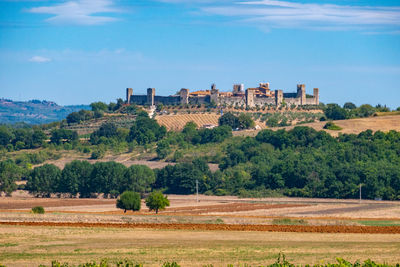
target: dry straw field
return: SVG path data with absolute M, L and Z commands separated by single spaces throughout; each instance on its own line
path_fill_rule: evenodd
M 157 116 L 156 119 L 158 123 L 165 126 L 169 130 L 173 130 L 177 131 L 182 130 L 186 123 L 192 121 L 196 123 L 200 127 L 209 124 L 214 125 L 218 125 L 218 120 L 220 116 L 219 114 L 205 113 L 207 114 L 185 114 L 167 115 Z M 261 129 L 266 128 L 265 124 L 259 122 L 255 122 Z
M 33 266 L 41 264 L 48 264 L 55 259 L 63 262 L 76 263 L 107 258 L 111 261 L 126 258 L 142 263 L 146 266 L 159 266 L 166 261 L 176 261 L 184 266 L 202 266 L 206 264 L 217 266 L 225 266 L 229 263 L 259 265 L 274 262 L 280 251 L 284 252 L 290 261 L 296 264 L 334 262 L 336 257 L 341 257 L 351 261 L 371 259 L 380 262 L 396 263 L 400 261 L 400 223 L 400 202 L 343 200 L 288 198 L 243 199 L 232 197 L 200 196 L 198 203 L 195 196 L 168 195 L 172 205 L 157 215 L 147 210 L 143 204 L 140 212 L 124 212 L 115 208 L 115 199 L 37 199 L 19 192 L 11 198 L 0 198 L 0 262 L 9 266 Z M 29 209 L 38 205 L 44 206 L 46 214 L 32 214 Z
M 392 130 L 400 131 L 400 115 L 392 115 L 390 116 L 381 116 L 335 121 L 336 125 L 340 126 L 343 130 L 335 131 L 322 129 L 326 122 L 318 122 L 302 124 L 300 125 L 314 128 L 316 130 L 324 130 L 336 137 L 340 133 L 357 134 L 370 128 L 374 132 L 379 130 L 385 132 Z M 177 114 L 175 115 L 165 115 L 156 117 L 157 121 L 162 125 L 166 126 L 168 130 L 181 130 L 187 122 L 193 121 L 200 126 L 207 124 L 211 124 L 218 125 L 218 118 L 221 116 L 217 114 Z M 254 135 L 259 131 L 255 130 L 234 132 L 235 135 Z M 256 122 L 257 125 L 262 129 L 267 128 L 264 123 Z M 281 127 L 287 129 L 291 129 L 296 126 L 289 126 L 287 127 Z M 270 128 L 273 129 L 280 129 L 279 127 L 277 128 Z

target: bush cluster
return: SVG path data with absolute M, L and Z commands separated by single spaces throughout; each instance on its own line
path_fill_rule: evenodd
M 35 207 L 34 207 L 31 209 L 32 213 L 37 214 L 44 214 L 45 212 L 44 208 L 41 206 L 37 206 Z
M 380 264 L 373 261 L 369 259 L 362 262 L 357 261 L 352 263 L 341 258 L 337 258 L 337 263 L 328 263 L 312 265 L 308 264 L 304 266 L 311 267 L 399 267 L 399 264 L 391 265 L 386 263 Z M 98 265 L 95 261 L 88 262 L 78 266 L 91 267 L 110 267 L 114 266 L 139 267 L 143 267 L 144 265 L 127 259 L 123 260 L 119 260 L 115 263 L 111 263 L 103 258 Z M 261 265 L 260 267 L 291 267 L 302 266 L 300 265 L 296 265 L 288 261 L 283 253 L 279 253 L 278 257 L 274 263 L 270 264 Z M 61 263 L 58 261 L 53 261 L 50 267 L 67 267 L 72 266 L 67 263 Z M 176 262 L 164 262 L 160 267 L 181 267 L 181 265 Z M 213 264 L 208 264 L 207 267 L 213 267 Z M 235 266 L 232 264 L 227 264 L 228 267 Z M 41 265 L 38 267 L 46 267 L 45 265 Z M 251 266 L 246 264 L 242 266 Z

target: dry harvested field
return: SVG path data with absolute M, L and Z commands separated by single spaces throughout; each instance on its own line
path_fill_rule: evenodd
M 400 115 L 390 115 L 386 116 L 381 116 L 366 118 L 362 118 L 346 120 L 342 120 L 334 121 L 334 123 L 342 128 L 342 130 L 336 131 L 322 129 L 327 122 L 318 122 L 303 124 L 300 126 L 307 126 L 313 128 L 318 131 L 323 130 L 328 132 L 333 136 L 337 136 L 341 133 L 352 134 L 357 134 L 363 131 L 370 129 L 375 132 L 376 131 L 380 131 L 387 132 L 393 130 L 400 131 Z M 233 132 L 233 135 L 240 136 L 255 136 L 260 130 L 249 130 L 247 131 L 243 131 Z M 279 129 L 283 128 L 287 130 L 293 129 L 296 126 L 289 126 L 285 127 L 271 128 L 272 130 Z
M 143 203 L 141 212 L 123 212 L 115 208 L 115 199 L 92 199 L 34 198 L 19 191 L 12 198 L 0 197 L 0 263 L 10 266 L 36 266 L 40 264 L 50 264 L 52 259 L 76 264 L 92 260 L 107 258 L 111 261 L 126 258 L 142 263 L 146 266 L 159 266 L 165 261 L 176 261 L 184 266 L 202 266 L 206 264 L 217 266 L 225 266 L 229 263 L 237 264 L 242 263 L 260 265 L 274 262 L 279 252 L 283 251 L 291 262 L 298 264 L 326 262 L 334 262 L 336 257 L 342 257 L 350 261 L 372 259 L 379 262 L 396 263 L 400 261 L 400 202 L 395 202 L 363 200 L 361 204 L 356 200 L 345 200 L 289 198 L 241 199 L 235 197 L 199 196 L 199 203 L 194 196 L 169 195 L 171 206 L 157 215 L 147 210 Z M 31 214 L 30 208 L 39 205 L 44 206 L 46 214 Z
M 230 263 L 237 265 L 242 264 L 249 264 L 256 266 L 274 262 L 279 252 L 284 252 L 288 260 L 296 264 L 335 262 L 335 257 L 342 257 L 353 262 L 357 260 L 363 261 L 369 258 L 379 262 L 396 263 L 400 262 L 400 249 L 399 234 L 376 234 L 316 233 L 262 232 L 243 231 L 199 230 L 187 229 L 183 230 L 165 229 L 88 227 L 53 226 L 44 227 L 20 225 L 0 225 L 0 262 L 8 266 L 37 266 L 41 264 L 50 264 L 51 260 L 57 260 L 74 264 L 107 258 L 110 262 L 125 258 L 130 259 L 148 266 L 159 266 L 166 261 L 176 261 L 183 266 L 203 266 L 208 263 L 217 266 L 225 266 Z
M 393 130 L 400 131 L 400 115 L 394 115 L 390 116 L 381 116 L 366 118 L 362 118 L 347 120 L 343 120 L 335 121 L 334 123 L 344 129 L 339 131 L 325 130 L 335 137 L 340 133 L 353 134 L 357 134 L 368 129 L 370 129 L 375 132 L 376 131 L 380 131 L 387 132 Z M 323 130 L 323 126 L 324 126 L 326 122 L 314 122 L 316 123 L 304 124 L 304 126 L 308 126 L 313 128 L 317 130 Z M 291 126 L 285 128 L 290 129 L 294 127 Z
M 325 221 L 330 220 L 347 220 L 354 221 L 367 219 L 376 220 L 391 220 L 400 221 L 400 202 L 394 201 L 382 201 L 364 200 L 360 203 L 356 200 L 315 199 L 299 198 L 267 198 L 261 199 L 229 197 L 208 196 L 200 195 L 198 203 L 195 196 L 169 195 L 171 206 L 157 216 L 159 218 L 168 218 L 176 216 L 182 216 L 186 218 L 204 217 L 217 218 L 222 218 L 232 224 L 250 223 L 255 224 L 267 224 L 274 218 L 291 218 L 309 220 L 321 220 Z M 103 219 L 130 215 L 133 223 L 134 219 L 140 217 L 153 217 L 153 213 L 149 212 L 142 202 L 142 211 L 133 213 L 129 212 L 125 214 L 115 207 L 115 199 L 77 199 L 55 198 L 34 198 L 19 191 L 12 197 L 0 197 L 0 219 L 3 220 L 13 212 L 29 217 L 42 218 L 29 213 L 31 208 L 39 205 L 44 207 L 49 213 L 41 216 L 50 216 L 54 213 L 62 212 L 71 214 L 75 213 L 91 215 L 102 215 Z M 263 223 L 254 219 L 265 219 Z M 197 221 L 186 221 L 195 223 Z
M 177 131 L 182 130 L 186 123 L 192 121 L 196 123 L 200 127 L 206 124 L 218 125 L 218 120 L 220 116 L 219 114 L 177 114 L 175 115 L 165 115 L 157 116 L 156 119 L 158 123 L 165 126 L 169 130 L 173 130 Z M 255 122 L 261 129 L 266 128 L 265 124 L 260 122 Z

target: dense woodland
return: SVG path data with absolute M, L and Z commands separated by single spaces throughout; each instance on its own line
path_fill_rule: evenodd
M 195 192 L 195 185 L 198 180 L 200 193 L 219 195 L 260 196 L 287 196 L 337 198 L 358 198 L 360 183 L 362 187 L 362 197 L 370 199 L 379 198 L 393 200 L 400 199 L 400 133 L 395 131 L 386 133 L 367 130 L 357 135 L 345 134 L 335 138 L 323 131 L 316 131 L 311 128 L 299 126 L 290 131 L 282 130 L 275 131 L 267 130 L 260 131 L 256 137 L 232 137 L 232 129 L 243 129 L 251 127 L 254 123 L 248 115 L 237 116 L 228 113 L 220 118 L 220 126 L 213 129 L 200 129 L 193 123 L 188 123 L 181 132 L 168 132 L 153 119 L 149 118 L 146 114 L 135 109 L 138 117 L 130 129 L 120 128 L 111 123 L 105 123 L 96 131 L 91 134 L 88 141 L 80 141 L 76 132 L 60 128 L 56 128 L 48 132 L 48 136 L 39 128 L 0 126 L 0 145 L 4 155 L 14 150 L 40 148 L 39 152 L 23 153 L 12 159 L 7 159 L 0 162 L 0 191 L 8 194 L 17 189 L 16 180 L 27 179 L 26 187 L 20 186 L 38 197 L 61 195 L 71 197 L 97 197 L 100 193 L 106 197 L 116 197 L 127 189 L 144 195 L 154 190 L 161 190 L 166 193 L 183 194 L 191 194 Z M 106 150 L 117 147 L 155 149 L 158 160 L 172 157 L 176 164 L 153 170 L 145 166 L 135 165 L 128 167 L 116 162 L 98 162 L 92 165 L 87 161 L 74 161 L 66 165 L 63 170 L 49 163 L 32 169 L 32 164 L 38 164 L 58 157 L 57 150 L 75 150 L 91 154 L 91 158 L 101 158 Z M 199 152 L 211 146 L 218 148 L 219 152 L 211 158 Z M 183 151 L 188 150 L 198 152 L 196 157 L 186 160 Z M 219 170 L 213 172 L 208 168 L 210 162 L 219 164 Z M 110 107 L 95 103 L 93 112 Z M 351 110 L 344 106 L 341 110 Z

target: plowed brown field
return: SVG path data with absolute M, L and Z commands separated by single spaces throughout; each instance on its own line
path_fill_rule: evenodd
M 188 214 L 203 214 L 215 212 L 232 212 L 247 211 L 263 209 L 263 210 L 268 209 L 284 208 L 299 207 L 309 206 L 308 205 L 294 204 L 267 204 L 259 203 L 261 204 L 251 203 L 228 203 L 230 204 L 213 205 L 197 206 L 199 207 L 194 206 L 186 207 L 170 208 L 162 213 L 176 213 L 176 212 Z
M 0 209 L 3 210 L 11 209 L 9 210 L 18 209 L 29 209 L 36 206 L 51 207 L 77 206 L 90 205 L 98 205 L 111 204 L 115 204 L 115 199 L 67 199 L 47 198 L 45 199 L 35 198 L 19 199 L 11 198 L 0 198 Z
M 130 228 L 153 229 L 187 230 L 208 230 L 231 231 L 256 231 L 279 232 L 294 232 L 317 233 L 352 233 L 375 234 L 400 234 L 400 226 L 350 226 L 336 225 L 332 226 L 328 225 L 324 226 L 284 225 L 239 225 L 217 224 L 187 224 L 165 223 L 161 224 L 151 223 L 142 223 L 138 224 L 134 223 L 72 223 L 63 222 L 65 223 L 43 222 L 0 222 L 0 225 L 29 226 L 47 226 L 86 227 L 117 228 Z

